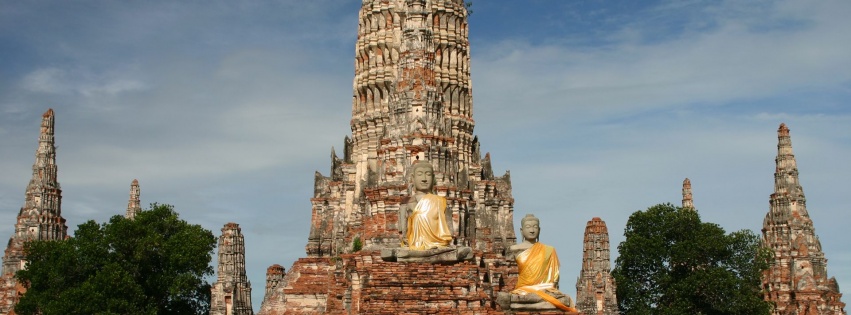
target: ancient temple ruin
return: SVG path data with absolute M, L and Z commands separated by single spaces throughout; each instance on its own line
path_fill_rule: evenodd
M 685 178 L 682 185 L 682 203 L 681 205 L 683 209 L 687 208 L 694 209 L 691 181 L 687 178 Z
M 218 244 L 218 261 L 217 280 L 211 287 L 211 304 L 210 315 L 254 315 L 251 303 L 251 285 L 247 278 L 245 266 L 245 253 L 244 238 L 238 224 L 230 222 L 224 225 Z
M 24 205 L 20 210 L 15 225 L 15 231 L 9 241 L 3 257 L 2 275 L 0 275 L 0 314 L 9 314 L 25 290 L 15 279 L 15 273 L 25 267 L 26 261 L 23 252 L 23 246 L 26 241 L 35 240 L 61 240 L 67 238 L 67 228 L 66 221 L 61 214 L 61 190 L 57 177 L 56 152 L 54 141 L 54 113 L 53 109 L 48 109 L 42 116 L 41 128 L 38 145 L 36 152 L 32 178 L 26 188 Z
M 619 315 L 616 293 L 616 286 L 614 277 L 610 273 L 611 269 L 609 236 L 606 223 L 598 217 L 594 217 L 587 223 L 584 235 L 584 240 L 582 266 L 577 282 L 576 304 L 579 311 L 588 315 Z
M 774 258 L 769 269 L 764 274 L 762 284 L 765 295 L 765 299 L 774 303 L 773 315 L 805 314 L 832 315 L 842 315 L 846 314 L 839 290 L 839 286 L 835 278 L 828 278 L 827 269 L 827 262 L 806 207 L 806 200 L 802 187 L 799 182 L 797 165 L 793 153 L 789 129 L 785 124 L 781 124 L 778 130 L 778 140 L 774 192 L 770 197 L 770 208 L 764 220 L 762 232 L 764 245 L 774 252 Z
M 312 216 L 305 257 L 297 260 L 287 272 L 281 266 L 271 266 L 267 272 L 267 289 L 259 314 L 395 314 L 406 313 L 503 314 L 493 300 L 497 292 L 510 290 L 517 280 L 517 266 L 503 256 L 505 248 L 516 243 L 513 220 L 513 201 L 509 174 L 495 177 L 488 154 L 482 155 L 479 140 L 473 136 L 473 127 L 467 11 L 463 0 L 364 0 L 359 15 L 351 125 L 352 136 L 345 138 L 341 157 L 331 150 L 331 167 L 328 176 L 316 172 L 312 205 Z M 436 194 L 446 198 L 455 235 L 452 245 L 472 247 L 474 259 L 450 264 L 384 262 L 379 254 L 382 249 L 399 247 L 402 238 L 399 212 L 411 195 L 409 178 L 412 164 L 418 161 L 427 161 L 433 165 Z
M 125 215 L 125 218 L 133 220 L 137 214 L 142 211 L 140 199 L 140 190 L 138 180 L 134 179 L 131 184 L 130 193 L 128 204 Z

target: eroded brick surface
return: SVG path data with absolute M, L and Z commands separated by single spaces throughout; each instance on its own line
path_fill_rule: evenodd
M 310 227 L 305 258 L 298 259 L 281 279 L 276 276 L 277 268 L 267 273 L 267 291 L 259 314 L 503 314 L 494 303 L 495 292 L 508 290 L 516 282 L 517 271 L 513 261 L 507 262 L 503 256 L 504 249 L 515 243 L 510 175 L 494 176 L 490 154 L 482 154 L 478 137 L 473 136 L 473 127 L 467 11 L 463 0 L 364 0 L 359 15 L 358 39 L 356 43 L 354 93 L 351 124 L 352 136 L 345 138 L 342 156 L 332 149 L 329 176 L 316 172 Z M 431 162 L 435 175 L 435 193 L 445 198 L 452 213 L 453 245 L 471 247 L 475 254 L 475 261 L 447 264 L 384 262 L 379 257 L 379 249 L 400 246 L 411 189 L 409 184 L 411 165 L 419 160 Z
M 67 238 L 67 228 L 66 221 L 61 214 L 61 190 L 57 177 L 56 152 L 54 140 L 54 113 L 53 109 L 48 109 L 42 116 L 41 128 L 35 162 L 33 166 L 33 176 L 26 189 L 24 204 L 17 217 L 14 233 L 11 237 L 4 253 L 2 273 L 0 277 L 0 314 L 14 314 L 13 309 L 20 296 L 25 292 L 25 288 L 18 284 L 14 276 L 17 271 L 25 267 L 26 262 L 23 252 L 23 246 L 26 241 L 33 240 L 61 240 Z
M 616 296 L 616 285 L 611 273 L 609 236 L 606 223 L 598 217 L 594 217 L 587 223 L 584 235 L 583 257 L 580 275 L 577 280 L 576 308 L 585 314 L 604 315 L 612 315 L 619 314 Z
M 806 199 L 798 177 L 798 171 L 793 153 L 789 129 L 785 124 L 781 124 L 778 130 L 778 153 L 776 159 L 775 188 L 770 197 L 770 209 L 765 218 L 762 231 L 764 244 L 774 252 L 774 259 L 769 270 L 764 273 L 762 284 L 765 294 L 765 299 L 776 304 L 772 314 L 779 315 L 805 314 L 832 315 L 842 315 L 846 314 L 837 282 L 834 277 L 828 278 L 827 269 L 827 262 L 806 207 Z
M 211 304 L 210 315 L 254 315 L 251 303 L 251 285 L 247 278 L 245 267 L 245 252 L 244 237 L 238 224 L 230 222 L 224 225 L 218 244 L 218 258 L 217 281 L 211 286 Z
M 517 265 L 499 258 L 488 259 L 477 253 L 474 261 L 445 264 L 383 262 L 377 251 L 363 251 L 350 254 L 343 254 L 338 258 L 300 258 L 284 278 L 287 283 L 278 286 L 272 294 L 267 294 L 260 314 L 429 314 L 508 314 L 494 303 L 495 292 L 508 292 L 513 288 L 517 277 Z M 560 311 L 541 312 L 516 312 L 513 314 L 567 314 Z

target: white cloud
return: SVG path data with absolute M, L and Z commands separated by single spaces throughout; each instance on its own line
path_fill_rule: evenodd
M 51 93 L 55 94 L 64 93 L 68 90 L 65 77 L 65 71 L 57 68 L 42 68 L 34 71 L 24 77 L 21 84 L 24 89 L 34 92 Z
M 56 94 L 68 96 L 75 96 L 80 95 L 86 98 L 109 97 L 116 96 L 122 93 L 147 89 L 145 84 L 137 80 L 122 77 L 123 73 L 119 73 L 115 70 L 105 73 L 95 74 L 88 70 L 69 70 L 53 67 L 36 69 L 23 77 L 21 81 L 22 88 L 28 91 L 38 93 Z
M 90 97 L 100 94 L 111 96 L 115 96 L 121 93 L 127 92 L 144 90 L 146 87 L 145 83 L 133 80 L 118 79 L 116 80 L 103 80 L 106 81 L 100 84 L 86 86 L 82 86 L 78 89 L 83 96 Z
M 834 6 L 821 4 L 812 6 L 807 10 L 791 11 L 784 7 L 762 7 L 752 15 L 739 16 L 728 8 L 721 8 L 710 17 L 719 25 L 709 30 L 687 31 L 681 35 L 661 41 L 637 42 L 625 40 L 609 45 L 594 47 L 572 47 L 570 42 L 540 46 L 517 40 L 490 45 L 474 57 L 474 77 L 478 93 L 477 101 L 485 100 L 488 107 L 497 107 L 498 119 L 521 116 L 518 104 L 528 104 L 528 100 L 538 100 L 533 113 L 550 117 L 596 117 L 600 115 L 629 114 L 661 108 L 672 108 L 703 104 L 725 104 L 733 101 L 754 100 L 781 94 L 818 90 L 840 90 L 851 81 L 851 73 L 843 69 L 851 69 L 851 33 L 843 31 L 851 27 L 851 22 L 836 11 L 851 13 L 847 5 Z M 764 30 L 747 27 L 760 21 L 773 20 L 775 15 L 792 16 L 807 22 L 785 28 Z M 633 28 L 626 28 L 620 32 L 634 32 Z

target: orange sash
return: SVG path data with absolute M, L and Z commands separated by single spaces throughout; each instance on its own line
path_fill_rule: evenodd
M 415 208 L 407 219 L 407 232 L 406 239 L 408 248 L 416 250 L 426 250 L 435 247 L 444 247 L 450 245 L 452 241 L 452 233 L 445 216 L 446 204 L 445 198 L 432 194 L 427 194 L 420 199 Z
M 528 293 L 534 293 L 558 308 L 570 312 L 578 312 L 578 310 L 565 305 L 555 298 L 544 292 L 548 288 L 553 288 L 559 277 L 559 261 L 556 253 L 553 247 L 539 243 L 535 243 L 532 247 L 518 254 L 516 258 L 520 272 L 515 291 L 522 291 Z

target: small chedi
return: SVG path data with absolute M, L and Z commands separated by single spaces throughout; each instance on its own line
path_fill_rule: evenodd
M 540 233 L 540 220 L 530 213 L 521 220 L 521 231 L 524 241 L 508 248 L 507 259 L 515 259 L 519 272 L 518 279 L 514 290 L 509 293 L 499 292 L 497 300 L 502 308 L 508 310 L 523 310 L 532 311 L 558 309 L 569 312 L 577 312 L 572 299 L 558 290 L 559 271 L 560 265 L 555 249 L 538 241 Z
M 211 286 L 211 302 L 210 315 L 254 315 L 251 303 L 251 285 L 247 278 L 245 267 L 245 253 L 244 238 L 238 224 L 230 222 L 221 229 L 222 234 L 218 243 L 218 262 L 217 281 Z
M 770 209 L 765 218 L 762 231 L 764 245 L 775 253 L 769 269 L 763 275 L 762 283 L 765 299 L 774 303 L 773 315 L 809 314 L 828 315 L 845 315 L 844 307 L 836 278 L 828 278 L 827 269 L 827 262 L 806 207 L 806 199 L 799 181 L 797 165 L 792 149 L 789 127 L 782 123 L 778 130 L 778 138 L 774 192 L 770 197 Z
M 577 291 L 576 296 L 576 308 L 585 315 L 617 315 L 619 312 L 616 295 L 616 287 L 615 280 L 611 274 L 609 237 L 606 224 L 600 217 L 595 217 L 587 223 L 584 235 L 584 241 L 581 272 L 576 284 Z
M 682 208 L 687 209 L 685 208 L 695 209 L 693 201 L 692 189 L 691 182 L 689 178 L 685 178 L 683 182 L 682 195 L 683 196 L 682 203 Z
M 131 184 L 129 201 L 128 202 L 128 206 L 125 213 L 125 218 L 133 220 L 138 213 L 142 211 L 140 197 L 140 189 L 138 180 L 134 179 Z
M 61 213 L 61 190 L 57 177 L 56 150 L 54 140 L 54 113 L 53 109 L 48 109 L 42 116 L 41 128 L 38 147 L 36 154 L 32 178 L 26 188 L 25 201 L 17 217 L 15 225 L 15 231 L 9 241 L 3 257 L 2 275 L 0 275 L 0 314 L 8 314 L 13 313 L 14 306 L 25 291 L 24 287 L 18 283 L 14 274 L 26 266 L 26 259 L 23 252 L 24 243 L 31 240 L 61 240 L 67 238 L 67 227 L 66 222 Z

